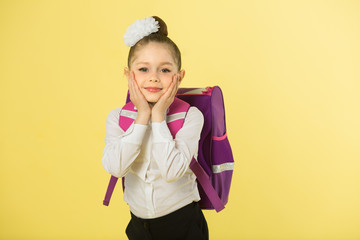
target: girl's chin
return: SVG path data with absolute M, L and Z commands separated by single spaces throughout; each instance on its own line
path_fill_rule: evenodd
M 155 93 L 148 94 L 150 93 L 144 94 L 146 99 L 149 103 L 156 103 L 159 99 L 161 97 L 161 93 L 160 92 L 158 93 L 153 94 Z
M 146 99 L 149 103 L 154 104 L 159 100 L 159 97 L 147 97 Z

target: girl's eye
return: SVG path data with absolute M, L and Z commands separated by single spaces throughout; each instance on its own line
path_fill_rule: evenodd
M 170 72 L 170 70 L 165 68 L 166 69 L 162 69 L 161 72 L 165 73 Z
M 147 68 L 140 68 L 139 71 L 143 72 L 147 72 Z

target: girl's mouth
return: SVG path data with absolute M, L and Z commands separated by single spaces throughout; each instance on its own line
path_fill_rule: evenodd
M 161 88 L 153 87 L 146 87 L 145 89 L 150 92 L 155 93 L 161 91 Z

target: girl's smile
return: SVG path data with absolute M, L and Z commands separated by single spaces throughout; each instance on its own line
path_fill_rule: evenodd
M 158 92 L 162 90 L 162 88 L 154 87 L 145 87 L 146 90 L 150 92 L 154 93 Z

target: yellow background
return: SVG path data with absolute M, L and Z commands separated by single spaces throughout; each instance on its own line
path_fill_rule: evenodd
M 221 86 L 225 99 L 228 133 L 236 163 L 229 203 L 223 212 L 205 211 L 212 239 L 277 240 L 359 240 L 360 234 L 360 1 L 245 1 L 233 0 L 213 1 L 185 0 L 173 2 L 164 0 L 106 1 L 22 1 L 0 0 L 0 107 L 1 160 L 0 171 L 0 239 L 125 239 L 125 228 L 129 220 L 129 209 L 122 199 L 120 184 L 109 207 L 101 206 L 109 176 L 102 167 L 101 161 L 105 132 L 105 120 L 109 111 L 123 105 L 128 83 L 123 75 L 128 51 L 122 37 L 127 27 L 137 19 L 153 15 L 161 16 L 168 23 L 169 35 L 182 50 L 184 69 L 188 70 L 182 86 L 187 87 Z

